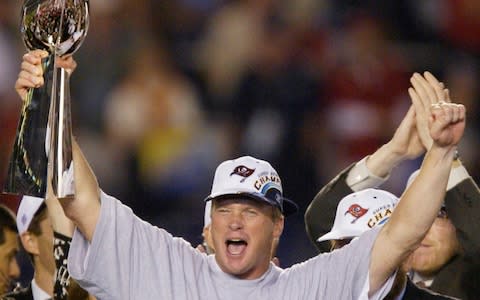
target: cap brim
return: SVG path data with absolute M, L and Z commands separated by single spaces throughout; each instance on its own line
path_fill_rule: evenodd
M 299 211 L 299 208 L 297 204 L 291 200 L 287 198 L 283 197 L 283 207 L 284 211 L 283 212 L 284 216 L 289 216 L 295 214 Z
M 29 227 L 31 222 L 35 215 L 44 204 L 44 198 L 37 197 L 24 195 L 19 205 L 16 218 L 17 224 L 17 228 L 20 235 L 27 231 Z
M 337 231 L 331 231 L 318 238 L 316 241 L 319 242 L 334 240 L 339 240 L 357 237 L 358 235 L 350 233 L 348 233 Z
M 244 197 L 259 201 L 267 202 L 267 203 L 280 209 L 282 213 L 285 217 L 292 215 L 298 212 L 299 209 L 297 204 L 291 200 L 284 197 L 282 197 L 283 207 L 279 207 L 278 203 L 266 197 L 262 194 L 240 192 L 238 193 L 232 193 L 224 194 L 212 197 L 211 196 L 207 197 L 204 201 L 209 201 L 214 199 L 235 198 L 240 198 Z

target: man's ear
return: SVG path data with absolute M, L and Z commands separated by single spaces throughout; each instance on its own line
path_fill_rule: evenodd
M 214 247 L 210 232 L 210 225 L 206 226 L 208 227 L 204 227 L 202 235 L 203 235 L 204 241 L 205 241 L 207 246 L 214 251 Z
M 282 234 L 284 227 L 284 216 L 282 216 L 276 220 L 274 225 L 274 229 L 273 233 L 274 237 L 275 238 L 279 239 Z
M 27 252 L 33 255 L 39 255 L 38 242 L 38 238 L 32 233 L 28 231 L 26 231 L 20 235 L 20 239 L 23 246 L 26 251 Z

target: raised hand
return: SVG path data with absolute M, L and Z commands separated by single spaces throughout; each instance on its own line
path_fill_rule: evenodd
M 22 100 L 25 100 L 28 92 L 29 88 L 38 88 L 44 84 L 42 64 L 42 59 L 48 57 L 48 52 L 43 50 L 34 50 L 24 54 L 20 71 L 15 85 L 15 89 Z M 57 66 L 66 69 L 70 75 L 76 68 L 77 64 L 72 56 L 66 56 L 64 57 L 57 57 L 55 62 Z
M 394 135 L 389 143 L 394 151 L 396 153 L 400 155 L 405 159 L 414 159 L 425 152 L 425 149 L 418 133 L 416 123 L 416 114 L 413 104 L 409 109 L 406 115 L 395 132 Z
M 459 142 L 464 133 L 466 118 L 466 111 L 464 106 L 460 104 L 441 102 L 442 103 L 431 104 L 431 116 L 429 121 L 430 135 L 434 144 L 440 147 L 456 146 Z
M 15 89 L 19 95 L 21 99 L 25 101 L 29 88 L 37 88 L 43 85 L 44 83 L 42 65 L 41 66 L 42 59 L 48 56 L 48 52 L 41 50 L 35 50 L 27 53 L 23 56 L 23 60 L 21 64 L 21 69 L 18 76 L 17 80 L 15 84 Z
M 416 124 L 419 137 L 425 149 L 429 149 L 433 142 L 430 134 L 428 125 L 431 114 L 430 109 L 431 105 L 445 102 L 450 103 L 449 90 L 444 88 L 444 84 L 440 82 L 429 72 L 424 72 L 423 76 L 418 73 L 413 74 L 410 80 L 412 84 L 413 88 L 409 88 L 408 91 L 415 109 L 416 115 Z

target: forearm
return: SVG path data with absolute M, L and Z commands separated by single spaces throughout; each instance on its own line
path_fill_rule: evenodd
M 395 213 L 385 227 L 386 231 L 390 232 L 389 236 L 394 244 L 410 250 L 415 248 L 429 229 L 442 205 L 446 192 L 446 188 L 453 158 L 454 152 L 454 148 L 443 148 L 432 146 L 432 148 L 425 156 L 419 175 L 407 189 L 402 196 L 400 201 L 395 210 Z
M 60 235 L 66 236 L 72 238 L 74 230 L 74 225 L 72 221 L 66 216 L 64 211 L 60 203 L 58 198 L 54 195 L 51 183 L 51 179 L 49 175 L 48 185 L 46 193 L 45 202 L 47 206 L 49 218 L 52 225 L 52 229 L 56 232 L 62 234 Z
M 383 178 L 387 177 L 396 166 L 403 161 L 407 159 L 406 157 L 394 149 L 394 147 L 391 142 L 389 142 L 381 147 L 376 151 L 367 159 L 366 164 L 369 170 L 375 175 Z
M 52 227 L 54 231 L 71 238 L 73 235 L 74 229 L 74 225 L 72 221 L 66 216 L 64 211 L 60 203 L 57 198 L 51 198 L 47 196 L 45 201 L 48 208 L 48 212 Z
M 346 179 L 346 182 L 351 189 L 356 192 L 369 188 L 376 188 L 385 182 L 394 168 L 400 163 L 408 158 L 404 151 L 398 150 L 393 141 L 390 142 L 377 149 L 374 153 L 364 158 L 358 162 L 356 164 L 350 171 Z
M 410 186 L 406 189 L 388 222 L 384 226 L 379 234 L 372 250 L 370 270 L 371 290 L 374 291 L 383 284 L 384 280 L 392 274 L 419 244 L 427 232 L 436 217 L 444 199 L 450 169 L 454 153 L 454 148 L 439 148 L 433 145 L 425 157 L 419 175 Z
M 75 184 L 75 197 L 72 199 L 65 199 L 61 201 L 62 206 L 68 218 L 70 218 L 82 233 L 87 240 L 91 241 L 92 239 L 100 212 L 100 190 L 95 176 L 77 143 L 74 140 L 72 149 L 73 153 Z

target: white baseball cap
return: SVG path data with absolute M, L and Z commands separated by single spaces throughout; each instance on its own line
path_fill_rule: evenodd
M 319 242 L 330 240 L 337 240 L 357 237 L 374 227 L 381 226 L 387 222 L 399 200 L 396 196 L 386 191 L 377 189 L 370 188 L 347 195 L 338 203 L 334 224 L 331 231 L 320 237 L 316 240 Z
M 30 196 L 23 196 L 18 209 L 17 214 L 17 228 L 20 235 L 28 230 L 30 224 L 36 213 L 44 202 L 44 199 L 42 198 Z
M 214 178 L 211 193 L 204 201 L 226 197 L 247 197 L 252 199 L 266 202 L 280 209 L 284 216 L 288 216 L 298 211 L 298 206 L 292 201 L 284 197 L 281 180 L 275 169 L 266 161 L 249 156 L 245 156 L 232 160 L 228 160 L 223 162 L 217 167 Z

